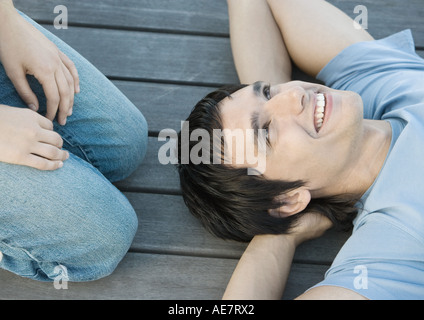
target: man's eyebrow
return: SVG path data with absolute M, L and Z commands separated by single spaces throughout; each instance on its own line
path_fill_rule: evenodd
M 258 97 L 262 97 L 262 91 L 263 83 L 265 82 L 259 81 L 258 81 L 253 84 L 253 90 L 254 94 Z
M 258 138 L 260 126 L 259 125 L 259 112 L 253 112 L 251 115 L 251 128 L 253 129 L 254 133 L 254 142 L 256 149 L 258 146 Z M 252 87 L 253 89 L 253 93 L 260 99 L 263 95 L 262 90 L 264 83 L 263 81 L 258 81 L 254 83 L 253 83 Z
M 251 116 L 251 128 L 253 129 L 254 135 L 254 142 L 256 148 L 257 146 L 258 137 L 259 127 L 259 112 L 253 112 Z
M 259 129 L 259 112 L 253 112 L 251 115 L 251 128 L 252 128 L 257 132 Z

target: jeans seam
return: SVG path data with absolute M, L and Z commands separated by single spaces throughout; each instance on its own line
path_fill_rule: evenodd
M 1 241 L 2 245 L 3 245 L 13 251 L 17 250 L 22 252 L 29 257 L 31 261 L 37 263 L 37 268 L 31 271 L 33 272 L 29 273 L 20 273 L 19 276 L 31 278 L 38 277 L 36 276 L 40 274 L 40 270 L 47 278 L 51 279 L 49 275 L 43 270 L 42 265 L 42 264 L 47 262 L 43 261 L 37 258 L 26 249 L 20 246 L 14 246 L 3 241 Z M 56 261 L 48 261 L 48 263 L 50 263 L 56 266 L 60 265 L 60 263 Z M 8 254 L 7 250 L 5 254 Z M 13 272 L 13 269 L 9 271 Z
M 89 154 L 92 153 L 90 154 L 94 153 L 92 151 L 88 149 L 87 151 L 79 144 L 74 144 L 70 142 L 70 138 L 65 138 L 67 137 L 62 136 L 62 138 L 70 147 L 77 148 L 79 149 L 84 157 L 84 159 L 83 160 L 95 167 L 96 167 L 94 162 L 90 160 Z

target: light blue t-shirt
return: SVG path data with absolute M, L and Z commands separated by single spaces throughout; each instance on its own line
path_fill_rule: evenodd
M 337 89 L 355 91 L 362 96 L 364 103 L 364 117 L 370 119 L 379 119 L 389 121 L 393 130 L 390 150 L 383 167 L 374 183 L 361 199 L 363 206 L 355 220 L 352 235 L 341 249 L 325 277 L 317 286 L 326 285 L 339 286 L 350 289 L 370 299 L 424 299 L 424 60 L 416 54 L 413 39 L 409 29 L 381 40 L 358 43 L 346 48 L 323 69 L 318 76 L 327 86 Z

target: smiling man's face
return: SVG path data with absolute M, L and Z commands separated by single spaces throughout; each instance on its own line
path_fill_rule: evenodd
M 334 90 L 327 87 L 311 83 L 294 81 L 270 87 L 265 83 L 257 82 L 232 94 L 230 98 L 226 98 L 220 102 L 220 110 L 223 128 L 232 130 L 239 129 L 265 129 L 267 133 L 263 138 L 266 145 L 266 169 L 264 174 L 267 179 L 275 179 L 291 181 L 303 180 L 310 191 L 315 193 L 315 197 L 324 196 L 328 187 L 340 180 L 341 173 L 357 159 L 358 148 L 363 138 L 363 102 L 359 95 L 353 92 Z M 241 164 L 246 167 L 253 166 L 245 164 Z

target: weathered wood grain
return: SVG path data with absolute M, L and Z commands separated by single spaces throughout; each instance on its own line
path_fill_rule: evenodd
M 157 136 L 160 131 L 166 129 L 171 129 L 175 131 L 179 131 L 181 127 L 181 121 L 185 120 L 196 103 L 202 98 L 217 87 L 206 87 L 200 86 L 168 84 L 164 83 L 139 82 L 133 81 L 120 81 L 116 80 L 112 82 L 138 107 L 145 117 L 148 123 L 150 135 Z
M 163 0 L 159 1 L 151 0 L 109 0 L 95 1 L 73 0 L 46 0 L 42 1 L 18 0 L 14 2 L 17 7 L 23 10 L 36 20 L 52 23 L 56 15 L 53 10 L 56 5 L 65 5 L 68 9 L 70 24 L 93 25 L 106 28 L 124 28 L 149 30 L 161 32 L 174 33 L 178 32 L 201 33 L 228 36 L 228 21 L 226 0 Z
M 85 25 L 112 28 L 126 28 L 176 33 L 198 33 L 228 36 L 228 20 L 226 0 L 163 0 L 159 1 L 149 0 L 123 0 L 119 1 L 109 0 L 95 1 L 73 0 L 49 0 L 45 1 L 15 0 L 16 6 L 23 10 L 35 19 L 40 21 L 52 23 L 56 15 L 53 10 L 56 5 L 65 5 L 68 9 L 70 24 Z M 416 39 L 417 46 L 424 47 L 424 26 L 421 19 L 424 15 L 424 7 L 421 0 L 364 0 L 360 2 L 353 0 L 329 0 L 354 20 L 360 14 L 353 12 L 358 5 L 366 6 L 368 13 L 368 31 L 376 38 L 384 37 L 407 28 L 411 28 Z
M 160 299 L 165 300 L 199 300 L 220 299 L 237 263 L 237 259 L 223 259 L 151 254 L 128 253 L 112 275 L 102 279 L 88 283 L 68 283 L 68 289 L 56 289 L 53 283 L 38 282 L 19 277 L 4 270 L 0 270 L 0 281 L 1 285 L 0 300 L 17 299 L 40 300 L 82 300 L 86 299 L 95 300 L 119 300 L 123 299 L 134 300 Z M 292 268 L 284 298 L 289 299 L 294 298 L 322 279 L 327 267 L 319 265 L 294 264 Z
M 171 83 L 181 83 L 212 86 L 219 86 L 229 83 L 237 83 L 238 79 L 232 59 L 232 54 L 229 39 L 218 37 L 208 37 L 193 35 L 170 34 L 89 28 L 75 27 L 64 30 L 57 30 L 48 25 L 42 25 L 74 48 L 97 67 L 105 75 L 112 78 L 123 78 L 137 80 Z

